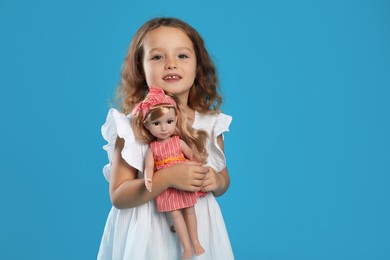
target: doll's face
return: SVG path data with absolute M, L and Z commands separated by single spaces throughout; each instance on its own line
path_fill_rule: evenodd
M 164 115 L 156 120 L 150 121 L 145 122 L 145 127 L 149 130 L 152 135 L 156 137 L 158 141 L 163 141 L 169 139 L 175 132 L 177 120 L 177 117 L 174 109 L 169 107 L 169 111 Z
M 193 46 L 193 44 L 189 37 L 181 29 L 170 27 L 162 26 L 151 31 L 145 40 L 143 45 L 144 53 L 143 66 L 146 79 L 148 86 L 156 86 L 160 87 L 165 91 L 170 93 L 180 99 L 183 104 L 187 104 L 188 97 L 190 88 L 193 86 L 196 74 L 196 55 Z

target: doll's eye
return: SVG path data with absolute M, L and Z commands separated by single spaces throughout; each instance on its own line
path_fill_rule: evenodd
M 152 60 L 158 60 L 162 59 L 162 56 L 160 55 L 156 55 L 152 57 Z
M 168 120 L 167 123 L 169 124 L 171 124 L 175 121 L 173 120 Z
M 154 122 L 152 123 L 154 126 L 158 126 L 159 124 L 159 122 Z

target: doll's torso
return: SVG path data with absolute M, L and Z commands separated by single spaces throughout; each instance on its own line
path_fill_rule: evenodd
M 164 142 L 153 141 L 150 145 L 151 150 L 153 154 L 155 165 L 155 171 L 159 170 L 172 165 L 176 163 L 185 161 L 186 160 L 180 146 L 180 137 L 176 135 L 171 137 L 168 141 Z
M 165 168 L 177 163 L 182 162 L 187 160 L 184 156 L 180 146 L 180 140 L 179 136 L 172 136 L 169 141 L 163 142 L 153 141 L 150 145 L 153 154 L 155 165 L 155 171 Z M 158 211 L 163 212 L 175 210 L 189 207 L 194 206 L 198 198 L 199 197 L 204 195 L 207 193 L 199 192 L 191 192 L 179 190 L 173 188 L 169 188 L 156 197 L 156 202 Z

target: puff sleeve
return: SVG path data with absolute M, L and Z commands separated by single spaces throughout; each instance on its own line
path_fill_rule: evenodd
M 101 128 L 101 132 L 103 137 L 108 143 L 102 147 L 107 152 L 109 163 L 103 167 L 103 174 L 108 182 L 110 178 L 112 157 L 114 153 L 115 144 L 117 136 L 124 139 L 124 147 L 121 153 L 124 160 L 130 165 L 135 168 L 142 173 L 144 166 L 144 157 L 146 150 L 146 145 L 138 142 L 135 138 L 134 133 L 131 126 L 131 122 L 132 118 L 131 115 L 127 116 L 115 109 L 111 108 L 108 113 L 106 121 Z
M 214 120 L 210 120 L 215 123 L 210 132 L 210 141 L 208 149 L 209 149 L 209 155 L 208 164 L 212 167 L 218 172 L 222 171 L 226 166 L 226 160 L 224 152 L 222 151 L 217 142 L 217 137 L 222 134 L 229 131 L 229 127 L 232 120 L 232 117 L 222 113 L 220 113 L 215 116 Z

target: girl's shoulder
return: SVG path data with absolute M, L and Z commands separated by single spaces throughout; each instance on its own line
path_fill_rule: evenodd
M 126 115 L 114 108 L 110 108 L 107 115 L 106 120 L 102 127 L 102 133 L 103 137 L 107 140 L 108 136 L 107 135 L 112 133 L 117 132 L 118 136 L 123 138 L 126 135 L 133 135 L 133 132 L 131 126 L 132 114 Z
M 232 118 L 231 116 L 221 112 L 215 112 L 201 113 L 197 111 L 195 111 L 196 118 L 200 120 L 200 121 L 207 120 L 215 120 L 219 119 L 220 120 L 224 120 L 228 118 Z
M 232 116 L 225 114 L 221 112 L 215 113 L 203 113 L 195 112 L 195 115 L 194 128 L 201 129 L 203 129 L 209 132 L 215 132 L 219 134 L 223 132 L 228 131 L 232 120 Z
M 132 128 L 131 123 L 132 118 L 131 114 L 127 115 L 123 113 L 118 111 L 117 109 L 111 108 L 108 113 L 106 119 L 105 123 L 101 126 L 101 132 L 103 137 L 107 142 L 102 148 L 107 151 L 109 161 L 112 162 L 115 146 L 116 140 L 118 137 L 124 139 L 124 147 L 121 153 L 123 158 L 127 163 L 140 171 L 144 170 L 143 169 L 143 157 L 148 147 L 147 145 L 139 143 L 136 139 Z M 111 169 L 110 164 L 107 164 L 103 170 L 105 176 L 108 181 Z

